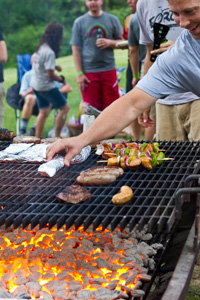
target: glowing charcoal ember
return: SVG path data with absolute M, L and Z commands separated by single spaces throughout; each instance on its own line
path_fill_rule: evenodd
M 90 228 L 84 233 L 82 226 L 78 230 L 72 229 L 67 231 L 62 229 L 58 230 L 55 229 L 49 230 L 45 228 L 41 230 L 36 229 L 32 230 L 28 229 L 23 230 L 19 228 L 8 232 L 0 229 L 0 239 L 1 243 L 0 256 L 0 294 L 1 292 L 1 282 L 3 290 L 2 295 L 12 298 L 17 295 L 25 295 L 26 299 L 31 298 L 41 298 L 49 300 L 55 300 L 59 298 L 72 299 L 101 299 L 128 299 L 134 293 L 143 294 L 139 289 L 141 285 L 141 281 L 148 281 L 151 277 L 147 274 L 148 270 L 147 266 L 151 258 L 148 254 L 152 256 L 156 253 L 156 248 L 159 249 L 160 245 L 150 246 L 142 241 L 142 236 L 147 239 L 148 235 L 144 230 L 143 233 L 135 232 L 127 232 L 123 234 L 117 228 L 113 233 L 107 229 L 102 232 L 102 228 L 97 228 L 95 232 Z M 137 234 L 140 238 L 140 242 L 138 242 Z M 145 261 L 141 258 L 145 256 Z

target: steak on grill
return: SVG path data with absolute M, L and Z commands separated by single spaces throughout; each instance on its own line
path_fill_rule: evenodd
M 63 191 L 56 195 L 56 197 L 58 200 L 59 201 L 67 203 L 71 203 L 74 204 L 86 201 L 87 200 L 91 197 L 91 193 L 85 188 L 78 185 L 73 185 L 66 187 Z

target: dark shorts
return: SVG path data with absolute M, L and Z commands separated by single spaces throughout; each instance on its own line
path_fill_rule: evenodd
M 133 86 L 132 85 L 133 76 L 132 75 L 132 70 L 130 64 L 130 62 L 128 62 L 128 64 L 126 72 L 126 92 L 130 92 L 128 91 L 132 90 Z
M 34 90 L 34 92 L 37 98 L 37 102 L 39 109 L 43 109 L 48 108 L 51 106 L 53 108 L 59 109 L 66 105 L 67 103 L 67 102 L 64 95 L 60 92 L 58 88 L 55 88 L 48 91 L 38 91 Z
M 33 115 L 37 116 L 39 112 L 37 102 L 33 108 L 33 110 L 32 115 Z M 25 97 L 21 97 L 23 98 L 20 98 L 19 102 L 20 110 L 22 110 L 24 105 L 25 99 Z

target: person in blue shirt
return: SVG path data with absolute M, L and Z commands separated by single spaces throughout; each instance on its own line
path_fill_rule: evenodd
M 22 98 L 20 100 L 20 104 L 22 111 L 21 121 L 20 128 L 20 135 L 33 136 L 35 136 L 35 130 L 36 124 L 33 125 L 29 131 L 27 131 L 28 123 L 30 118 L 33 114 L 36 115 L 38 114 L 38 110 L 36 94 L 35 96 L 33 89 L 30 85 L 32 73 L 32 69 L 31 69 L 24 74 L 22 78 L 20 89 L 19 93 Z M 55 84 L 58 89 L 60 89 L 61 93 L 67 96 L 67 93 L 72 91 L 72 88 L 68 82 L 64 84 L 60 82 L 56 81 L 55 80 Z M 34 61 L 35 53 L 34 53 L 31 58 L 31 65 L 32 65 Z

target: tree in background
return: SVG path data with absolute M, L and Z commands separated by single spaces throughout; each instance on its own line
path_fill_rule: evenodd
M 64 33 L 64 39 L 60 55 L 62 56 L 71 55 L 71 50 L 70 39 L 72 26 L 74 19 L 86 12 L 85 4 L 85 0 L 27 0 L 19 0 L 15 1 L 11 0 L 0 0 L 1 22 L 0 21 L 4 34 L 4 38 L 6 42 L 8 50 L 8 61 L 5 65 L 5 67 L 16 67 L 16 54 L 33 53 L 42 35 L 47 24 L 54 21 L 58 22 L 64 25 L 65 28 Z M 122 24 L 124 16 L 128 13 L 127 6 L 127 0 L 104 0 L 104 10 L 117 16 Z

